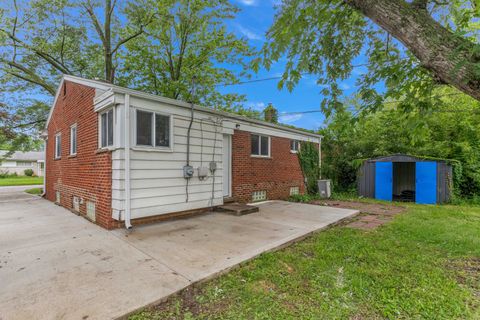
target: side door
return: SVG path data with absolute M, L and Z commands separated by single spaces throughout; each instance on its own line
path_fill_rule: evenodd
M 375 162 L 375 198 L 381 200 L 392 201 L 393 193 L 393 162 Z

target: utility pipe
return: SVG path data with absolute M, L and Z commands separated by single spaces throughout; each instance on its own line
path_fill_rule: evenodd
M 125 214 L 125 227 L 127 230 L 132 229 L 131 220 L 131 199 L 130 176 L 130 129 L 131 125 L 130 120 L 130 94 L 125 94 L 124 107 L 124 117 L 125 122 L 124 139 L 124 175 L 125 197 L 125 208 L 124 206 Z

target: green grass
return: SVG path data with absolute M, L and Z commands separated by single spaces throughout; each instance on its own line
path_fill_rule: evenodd
M 43 177 L 34 177 L 20 176 L 16 176 L 18 177 L 14 177 L 0 178 L 0 186 L 11 186 L 30 185 L 38 185 L 43 184 Z
M 41 195 L 43 191 L 43 188 L 33 188 L 31 189 L 25 190 L 25 192 L 33 195 Z
M 150 319 L 480 319 L 480 208 L 467 206 L 424 206 L 411 204 L 405 213 L 398 216 L 391 222 L 373 231 L 362 231 L 338 226 L 319 233 L 284 250 L 265 254 L 229 273 L 182 294 L 155 308 L 146 310 L 130 317 L 131 320 Z

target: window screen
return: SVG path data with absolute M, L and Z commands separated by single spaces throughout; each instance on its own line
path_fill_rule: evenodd
M 260 143 L 261 149 L 261 155 L 264 156 L 268 156 L 269 154 L 269 138 L 265 136 L 261 136 L 261 145 Z
M 113 109 L 110 110 L 101 114 L 101 145 L 102 149 L 104 147 L 113 146 L 114 125 L 113 110 Z
M 252 133 L 251 138 L 251 154 L 253 155 L 264 156 L 268 157 L 269 156 L 269 152 L 270 146 L 269 147 L 270 140 L 268 136 L 254 135 Z
M 76 126 L 72 126 L 71 128 L 70 135 L 70 154 L 74 155 L 75 154 L 77 153 L 77 128 Z
M 136 145 L 153 146 L 152 139 L 152 125 L 153 113 L 137 110 L 136 115 L 136 128 L 137 126 L 136 132 L 137 136 L 136 140 Z
M 295 152 L 299 151 L 300 147 L 300 141 L 296 140 L 291 140 L 291 151 L 295 151 Z
M 155 146 L 161 146 L 168 147 L 170 144 L 169 139 L 170 141 L 170 118 L 171 117 L 163 115 L 157 114 L 155 116 Z
M 108 128 L 107 133 L 108 131 L 107 140 L 107 144 L 108 146 L 112 146 L 113 144 L 113 109 L 109 111 L 108 110 L 107 115 Z
M 61 154 L 61 135 L 59 134 L 55 136 L 55 158 L 60 158 Z

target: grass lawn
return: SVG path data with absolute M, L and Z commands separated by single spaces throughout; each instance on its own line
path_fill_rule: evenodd
M 408 205 L 408 209 L 389 223 L 373 231 L 364 231 L 338 226 L 319 233 L 305 240 L 280 251 L 265 254 L 218 278 L 184 291 L 163 304 L 136 314 L 129 318 L 134 320 L 147 319 L 480 319 L 480 208 L 465 206 L 434 206 Z
M 41 195 L 43 192 L 43 188 L 33 188 L 31 189 L 25 190 L 25 192 L 33 195 Z
M 0 178 L 0 187 L 3 186 L 10 186 L 29 185 L 39 185 L 43 184 L 43 177 L 32 177 L 22 176 L 18 176 L 16 177 Z

